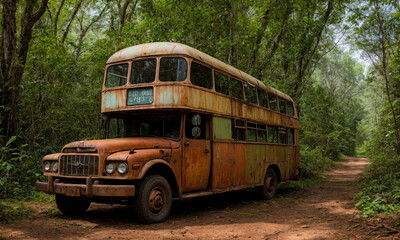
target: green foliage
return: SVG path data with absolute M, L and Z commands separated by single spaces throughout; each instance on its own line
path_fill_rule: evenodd
M 40 159 L 36 159 L 26 151 L 26 144 L 17 144 L 18 139 L 14 136 L 7 141 L 6 145 L 0 148 L 0 198 L 23 198 L 30 195 L 32 191 L 31 187 L 38 179 L 42 178 L 41 163 Z
M 350 156 L 354 155 L 357 143 L 357 133 L 356 129 L 364 113 L 358 97 L 356 93 L 359 88 L 359 82 L 363 79 L 362 68 L 359 64 L 346 53 L 337 51 L 325 57 L 324 57 L 313 75 L 314 84 L 306 88 L 300 102 L 300 152 L 301 166 L 304 176 L 309 176 L 321 171 L 334 164 L 341 156 L 345 155 Z
M 20 204 L 16 206 L 11 206 L 3 204 L 0 203 L 0 223 L 11 223 L 23 218 L 31 216 L 30 215 L 28 208 L 23 204 Z
M 397 211 L 398 207 L 394 207 L 393 205 L 387 203 L 387 201 L 380 195 L 378 194 L 374 196 L 374 199 L 372 199 L 368 196 L 362 196 L 355 206 L 363 212 L 358 213 L 363 216 L 365 218 L 371 217 L 375 217 L 379 213 L 393 213 Z

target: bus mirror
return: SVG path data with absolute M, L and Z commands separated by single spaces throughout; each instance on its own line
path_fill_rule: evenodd
M 196 138 L 200 137 L 201 133 L 201 131 L 200 127 L 196 127 L 198 126 L 192 128 L 192 134 L 193 138 Z
M 195 126 L 200 126 L 201 124 L 201 116 L 198 114 L 197 114 L 193 116 L 192 119 L 192 125 Z

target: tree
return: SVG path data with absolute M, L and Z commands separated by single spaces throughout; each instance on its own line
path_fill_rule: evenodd
M 4 0 L 1 2 L 3 7 L 2 18 L 2 31 L 0 47 L 1 53 L 1 67 L 0 76 L 1 82 L 0 89 L 1 93 L 0 98 L 0 106 L 2 106 L 2 115 L 0 131 L 8 138 L 16 134 L 18 118 L 18 111 L 17 107 L 19 99 L 19 88 L 23 75 L 31 40 L 32 40 L 32 33 L 34 25 L 42 16 L 45 12 L 48 0 L 41 0 L 40 3 L 36 0 L 28 0 L 22 3 L 14 0 Z M 24 9 L 22 15 L 16 14 L 19 7 Z M 17 31 L 17 23 L 20 23 L 20 31 Z
M 392 120 L 393 128 L 392 128 L 395 134 L 394 146 L 398 154 L 400 154 L 400 126 L 398 120 L 399 113 L 396 111 L 395 104 L 396 103 L 393 98 L 394 91 L 393 84 L 399 75 L 395 74 L 399 66 L 395 64 L 394 59 L 398 59 L 398 51 L 399 47 L 398 40 L 398 30 L 400 26 L 398 12 L 399 14 L 399 6 L 395 3 L 392 4 L 391 1 L 384 1 L 370 0 L 368 6 L 363 5 L 358 11 L 363 17 L 363 21 L 355 29 L 354 33 L 356 37 L 355 43 L 364 53 L 385 81 L 385 91 Z

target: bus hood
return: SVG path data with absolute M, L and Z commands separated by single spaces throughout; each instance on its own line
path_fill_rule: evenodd
M 179 148 L 180 144 L 178 142 L 171 140 L 159 138 L 143 137 L 133 137 L 129 138 L 119 138 L 96 140 L 86 140 L 73 142 L 66 145 L 62 148 L 62 153 L 73 153 L 71 152 L 86 153 L 96 152 L 100 153 L 109 153 L 126 150 L 144 149 L 163 148 L 168 148 L 172 149 Z

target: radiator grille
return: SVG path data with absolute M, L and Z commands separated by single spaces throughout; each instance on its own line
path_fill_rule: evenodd
M 98 175 L 99 158 L 98 156 L 88 155 L 63 155 L 62 157 L 61 155 L 60 166 L 60 175 L 85 176 Z

